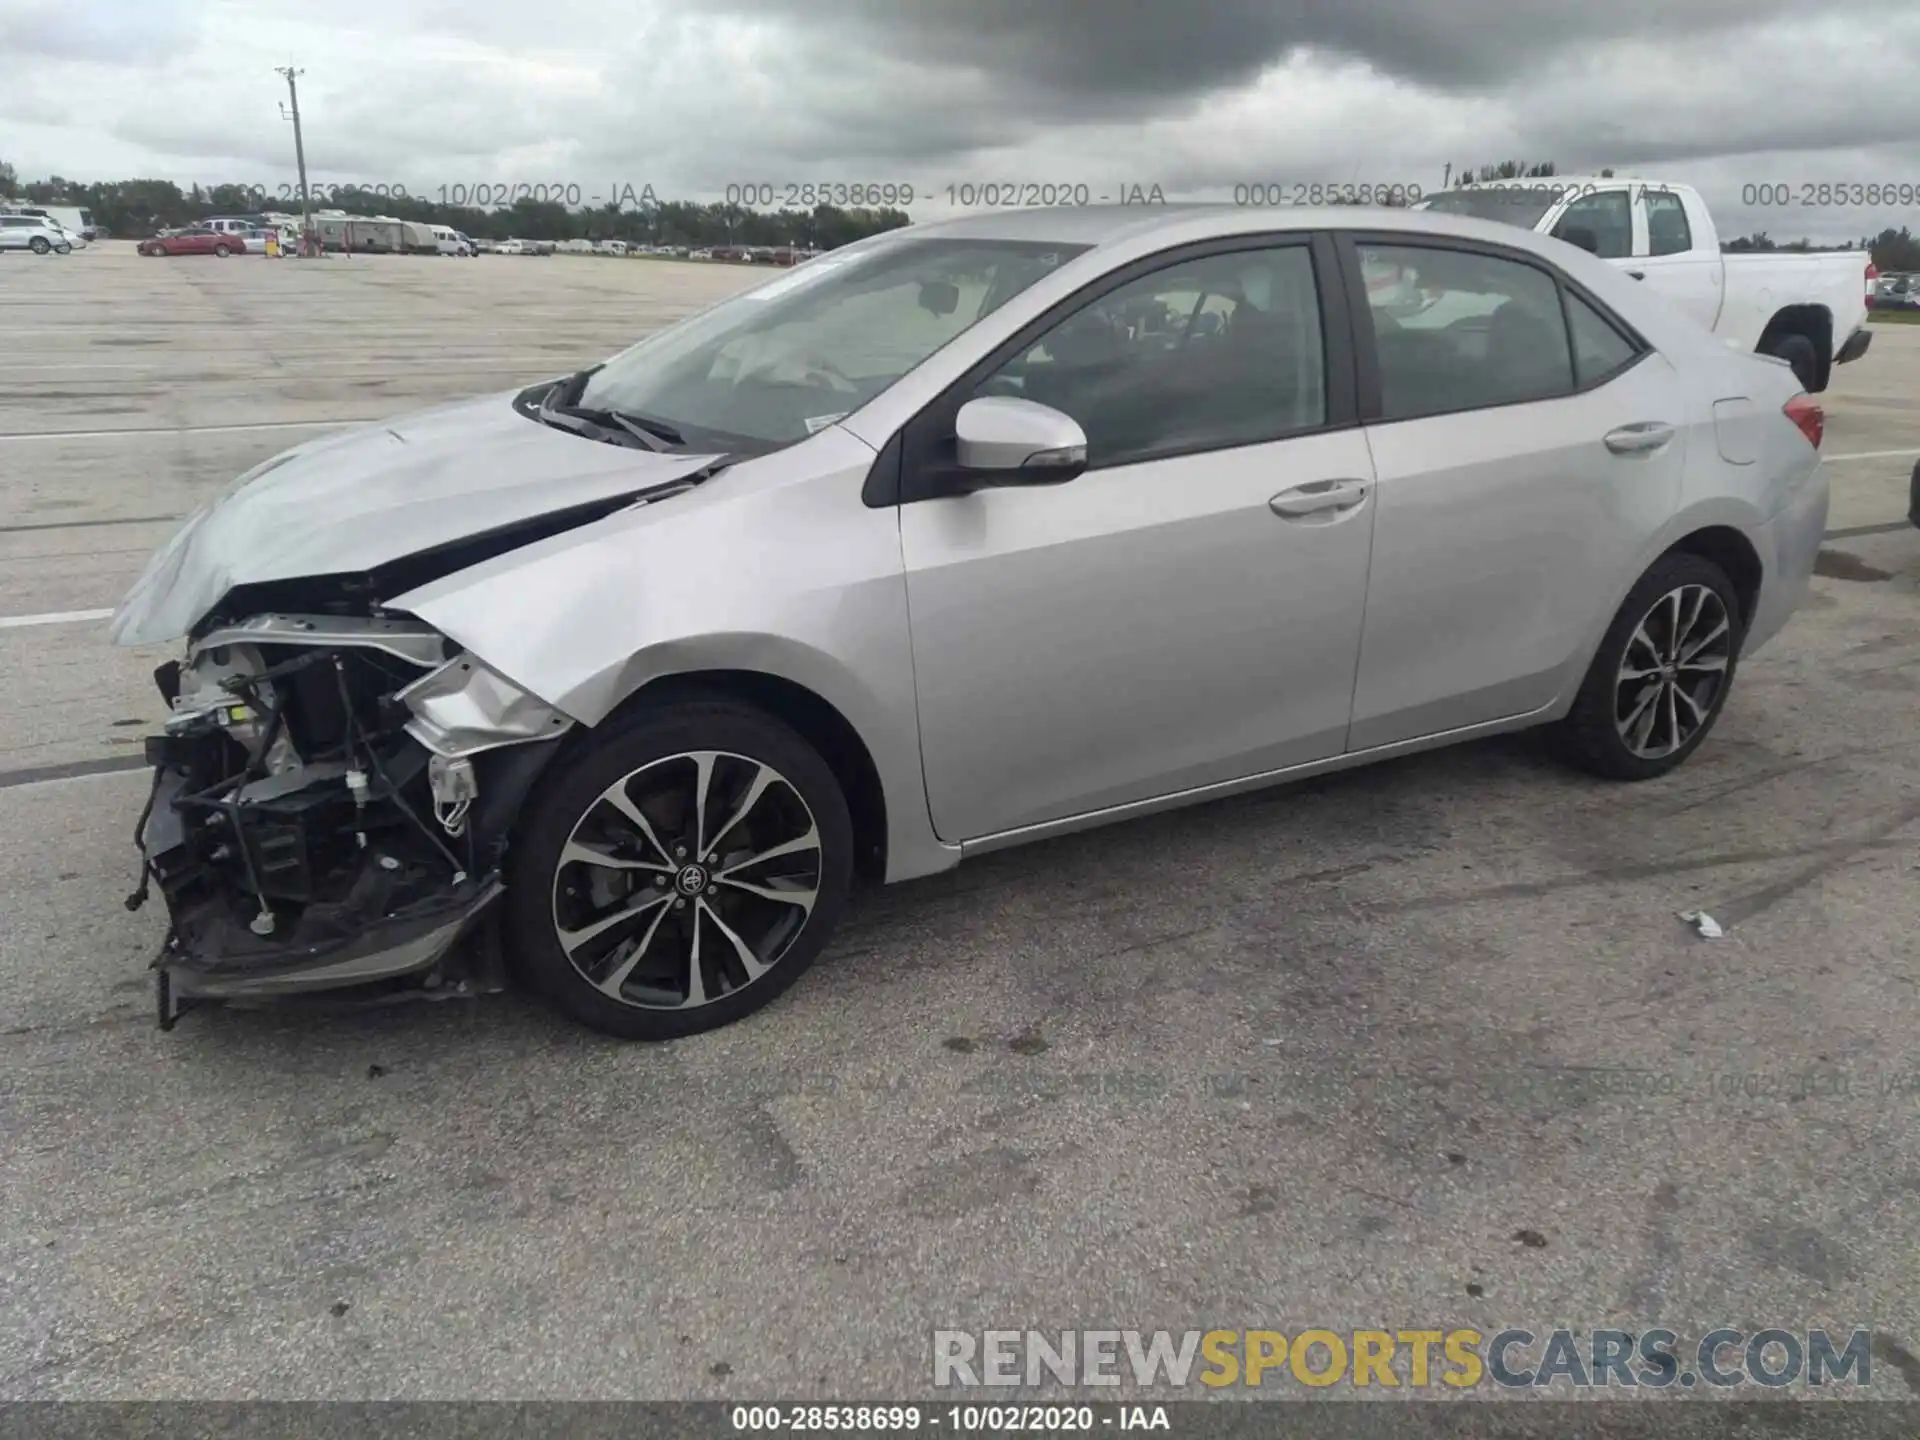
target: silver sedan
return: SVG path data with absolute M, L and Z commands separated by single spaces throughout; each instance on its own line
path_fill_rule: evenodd
M 1741 661 L 1781 629 L 1805 591 L 1828 511 L 1819 411 L 1782 362 L 1735 352 L 1604 262 L 1550 238 L 1430 212 L 1113 208 L 997 213 L 891 232 L 814 259 L 580 373 L 309 442 L 242 476 L 156 555 L 113 621 L 120 644 L 185 643 L 157 678 L 170 707 L 141 833 L 146 881 L 168 904 L 160 1007 L 351 985 L 442 984 L 485 922 L 524 978 L 588 1026 L 639 1039 L 687 1035 L 744 1017 L 791 985 L 827 944 L 853 883 L 922 877 L 984 851 L 1497 732 L 1549 725 L 1569 760 L 1614 780 L 1651 781 L 1682 763 L 1711 733 Z

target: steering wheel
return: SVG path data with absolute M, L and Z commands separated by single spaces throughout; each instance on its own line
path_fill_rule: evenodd
M 810 380 L 816 373 L 829 381 L 828 388 L 840 393 L 858 393 L 859 385 L 825 357 L 815 353 L 801 357 L 801 365 Z

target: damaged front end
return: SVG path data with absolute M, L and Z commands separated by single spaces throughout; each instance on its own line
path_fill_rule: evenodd
M 372 614 L 262 614 L 208 628 L 191 642 L 185 661 L 160 666 L 155 678 L 172 711 L 163 731 L 146 742 L 154 786 L 136 831 L 144 870 L 130 909 L 158 887 L 170 912 L 167 935 L 155 963 L 163 1028 L 195 997 L 235 1001 L 379 984 L 387 990 L 438 984 L 454 946 L 500 893 L 507 834 L 525 796 L 573 723 L 415 619 Z

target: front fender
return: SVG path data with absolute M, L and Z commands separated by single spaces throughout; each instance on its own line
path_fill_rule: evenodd
M 874 452 L 848 433 L 832 426 L 800 445 L 735 467 L 691 492 L 625 511 L 457 573 L 387 602 L 428 623 L 522 688 L 583 725 L 595 727 L 641 687 L 662 678 L 723 669 L 765 674 L 802 686 L 835 708 L 865 743 L 880 778 L 888 817 L 889 881 L 948 867 L 958 854 L 933 838 L 921 768 L 905 582 L 896 510 L 865 508 L 859 494 Z

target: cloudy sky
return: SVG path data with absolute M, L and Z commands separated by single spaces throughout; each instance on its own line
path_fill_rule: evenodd
M 404 185 L 415 194 L 476 182 L 578 183 L 584 198 L 651 186 L 661 198 L 718 199 L 730 183 L 875 182 L 913 185 L 920 218 L 945 211 L 948 185 L 1012 180 L 1086 186 L 1095 194 L 1157 184 L 1169 198 L 1226 199 L 1236 184 L 1328 181 L 1440 185 L 1444 165 L 1523 157 L 1694 183 L 1706 193 L 1727 232 L 1842 238 L 1920 219 L 1920 208 L 1801 206 L 1803 183 L 1920 185 L 1920 4 L 1908 0 L 1022 0 L 270 0 L 0 0 L 0 152 L 22 175 L 291 184 L 295 167 L 277 65 L 298 64 L 311 180 Z M 1783 185 L 1789 204 L 1743 204 L 1760 183 Z

